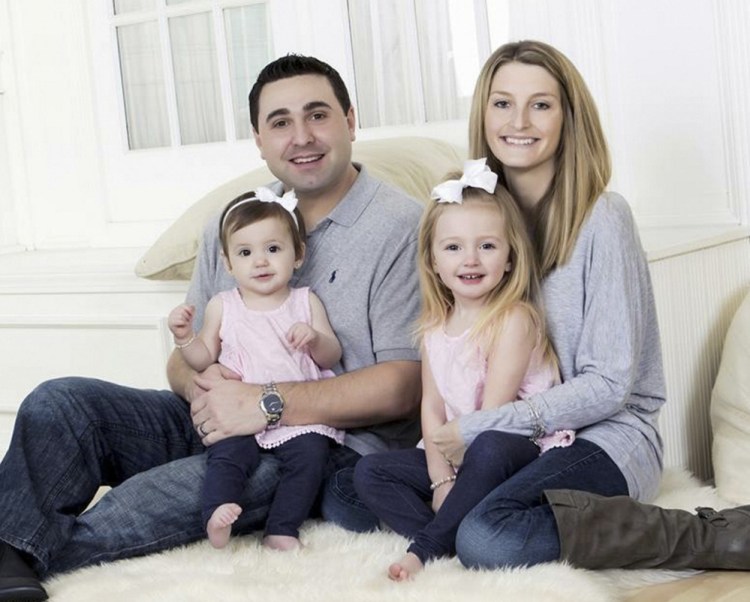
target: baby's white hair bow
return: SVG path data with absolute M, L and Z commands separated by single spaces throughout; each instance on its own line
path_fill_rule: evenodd
M 261 186 L 256 188 L 254 196 L 238 202 L 229 209 L 224 216 L 222 227 L 230 213 L 238 207 L 251 201 L 272 202 L 279 204 L 290 213 L 294 221 L 295 225 L 299 226 L 294 210 L 296 208 L 298 200 L 293 189 L 285 193 L 280 198 L 274 191 L 269 188 Z

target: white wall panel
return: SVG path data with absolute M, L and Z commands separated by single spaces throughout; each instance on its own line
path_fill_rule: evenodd
M 165 371 L 166 361 L 172 349 L 172 338 L 166 325 L 168 311 L 184 299 L 187 283 L 145 281 L 134 276 L 132 267 L 138 254 L 138 250 L 118 250 L 78 251 L 56 250 L 31 253 L 18 256 L 0 254 L 0 373 L 3 383 L 0 393 L 0 451 L 7 445 L 14 414 L 24 397 L 42 381 L 57 377 L 74 375 L 94 377 L 131 386 L 147 388 L 163 388 L 167 386 Z
M 745 238 L 740 240 L 661 259 L 650 263 L 660 329 L 667 390 L 667 401 L 660 417 L 660 426 L 665 448 L 665 466 L 689 467 L 702 480 L 712 479 L 711 451 L 710 396 L 718 369 L 725 335 L 734 313 L 750 289 L 750 242 Z
M 7 116 L 17 122 L 22 131 L 22 148 L 9 148 L 10 154 L 21 153 L 24 157 L 26 201 L 31 220 L 31 240 L 27 242 L 37 246 L 85 246 L 90 242 L 93 227 L 101 223 L 101 187 L 91 83 L 88 65 L 90 59 L 82 0 L 36 0 L 32 2 L 10 1 L 9 14 L 17 83 L 14 97 L 15 113 Z
M 0 221 L 0 253 L 17 252 L 25 249 L 30 240 L 28 212 L 26 206 L 25 177 L 25 167 L 23 155 L 19 150 L 23 148 L 18 120 L 17 79 L 15 75 L 16 65 L 14 52 L 10 6 L 9 0 L 0 0 L 0 213 L 3 217 Z
M 0 362 L 4 373 L 13 377 L 4 379 L 4 385 L 0 394 L 0 411 L 11 411 L 42 380 L 72 375 L 99 378 L 125 385 L 146 388 L 167 388 L 164 358 L 171 348 L 169 332 L 163 317 L 157 316 L 147 319 L 135 317 L 69 315 L 56 316 L 53 320 L 31 315 L 16 319 L 0 315 Z
M 619 137 L 618 160 L 627 162 L 630 179 L 623 183 L 624 191 L 636 209 L 641 224 L 673 224 L 734 223 L 729 201 L 718 70 L 719 57 L 713 33 L 713 3 L 709 0 L 694 0 L 686 5 L 669 0 L 654 0 L 647 3 L 614 3 L 615 37 L 613 41 L 612 77 L 617 79 Z
M 714 22 L 714 36 L 717 42 L 718 61 L 716 65 L 720 87 L 722 126 L 725 148 L 724 152 L 729 186 L 729 201 L 731 210 L 741 223 L 746 224 L 750 222 L 750 106 L 747 101 L 750 96 L 750 3 L 745 0 L 713 0 Z

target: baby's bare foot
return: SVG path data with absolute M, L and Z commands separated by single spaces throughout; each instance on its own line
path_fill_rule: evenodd
M 231 526 L 241 514 L 242 510 L 238 504 L 232 503 L 226 503 L 217 507 L 212 514 L 207 524 L 207 532 L 208 538 L 212 546 L 216 548 L 222 548 L 226 546 L 229 540 L 231 533 Z
M 275 550 L 286 551 L 297 549 L 303 547 L 299 539 L 291 536 L 277 535 L 266 535 L 263 540 L 263 544 L 264 546 Z
M 405 581 L 410 579 L 424 568 L 420 559 L 414 554 L 409 552 L 398 562 L 391 564 L 388 570 L 388 576 L 391 580 L 398 581 Z

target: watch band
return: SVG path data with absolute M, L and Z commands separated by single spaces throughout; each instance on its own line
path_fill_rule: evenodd
M 262 392 L 263 396 L 269 393 L 274 393 L 278 395 L 280 394 L 278 390 L 275 382 L 271 382 L 263 385 Z

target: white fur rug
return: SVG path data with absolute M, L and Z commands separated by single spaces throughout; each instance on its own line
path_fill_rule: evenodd
M 308 520 L 300 534 L 305 548 L 296 552 L 276 552 L 261 548 L 258 536 L 237 537 L 224 550 L 215 550 L 205 541 L 159 554 L 92 567 L 54 578 L 45 583 L 51 602 L 180 602 L 233 601 L 291 602 L 299 600 L 314 602 L 428 601 L 433 602 L 463 600 L 495 602 L 502 600 L 522 600 L 526 602 L 614 602 L 623 598 L 631 589 L 693 575 L 694 571 L 587 571 L 556 563 L 515 570 L 467 571 L 454 559 L 444 559 L 430 564 L 410 583 L 393 583 L 386 576 L 387 566 L 404 552 L 407 541 L 394 533 L 353 534 L 329 524 Z M 711 487 L 703 487 L 686 472 L 672 469 L 666 472 L 657 504 L 690 510 L 699 505 L 721 508 L 730 505 L 720 499 Z

